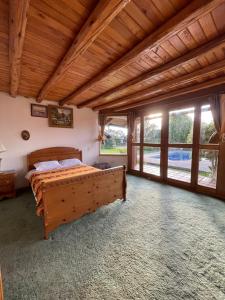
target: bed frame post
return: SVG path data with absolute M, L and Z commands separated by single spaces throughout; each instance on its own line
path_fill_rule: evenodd
M 127 186 L 126 171 L 126 167 L 124 164 L 123 169 L 123 201 L 126 201 L 127 197 L 126 199 Z
M 45 226 L 44 227 L 44 239 L 47 240 L 48 240 L 48 232 Z
M 44 233 L 44 239 L 47 240 L 48 240 L 49 236 L 47 235 L 49 234 L 47 221 L 47 215 L 48 213 L 47 208 L 45 202 L 46 192 L 46 188 L 43 184 L 42 182 L 43 188 L 43 202 L 44 210 L 43 217 Z

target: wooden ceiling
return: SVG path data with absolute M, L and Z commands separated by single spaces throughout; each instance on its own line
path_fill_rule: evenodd
M 129 109 L 137 109 L 150 103 L 164 101 L 170 98 L 210 88 L 225 85 L 225 0 L 98 0 L 0 0 L 0 90 L 9 93 L 13 96 L 19 95 L 36 98 L 38 103 L 45 99 L 56 101 L 61 105 L 68 104 L 74 104 L 79 108 L 89 107 L 95 110 L 123 111 Z

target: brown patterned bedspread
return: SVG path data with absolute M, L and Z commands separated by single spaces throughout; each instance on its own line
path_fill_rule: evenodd
M 39 172 L 32 174 L 31 178 L 30 179 L 31 186 L 35 196 L 37 206 L 36 211 L 37 215 L 39 216 L 43 214 L 43 209 L 44 209 L 42 201 L 43 190 L 42 192 L 43 183 L 47 183 L 57 181 L 63 179 L 68 179 L 73 177 L 96 172 L 101 172 L 101 170 L 95 168 L 87 165 L 80 165 L 82 166 L 78 166 L 67 168 L 54 170 L 43 172 Z

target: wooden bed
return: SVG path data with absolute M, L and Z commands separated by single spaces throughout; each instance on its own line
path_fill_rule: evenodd
M 42 182 L 40 186 L 42 195 L 43 213 L 44 225 L 45 239 L 48 239 L 49 233 L 56 229 L 59 225 L 73 221 L 88 213 L 95 211 L 97 208 L 110 203 L 118 199 L 126 200 L 126 169 L 124 165 L 119 167 L 112 168 L 105 170 L 100 170 L 92 168 L 92 172 L 63 179 L 59 179 L 49 182 Z M 35 151 L 31 153 L 27 156 L 28 168 L 30 170 L 34 169 L 34 164 L 37 162 L 52 160 L 61 160 L 69 158 L 77 158 L 82 160 L 82 152 L 76 149 L 68 147 L 56 147 L 52 148 L 47 148 Z

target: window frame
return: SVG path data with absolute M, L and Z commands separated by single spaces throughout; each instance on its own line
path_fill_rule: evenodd
M 129 132 L 127 132 L 127 140 L 126 147 L 127 151 L 126 154 L 118 153 L 111 154 L 109 153 L 101 153 L 101 141 L 99 141 L 99 156 L 103 156 L 110 157 L 110 156 L 117 157 L 128 157 L 129 145 L 128 136 L 129 138 Z M 128 114 L 126 113 L 107 113 L 109 114 L 105 114 L 106 119 L 108 117 L 116 117 L 123 116 L 127 118 L 127 131 L 128 129 Z
M 169 182 L 174 183 L 179 182 L 179 184 L 184 184 L 185 186 L 189 186 L 192 184 L 193 178 L 193 171 L 194 165 L 193 167 L 194 147 L 194 133 L 196 122 L 196 107 L 193 105 L 185 106 L 187 105 L 181 105 L 181 106 L 174 109 L 168 109 L 167 113 L 168 115 L 168 122 L 167 126 L 168 134 L 168 138 L 166 146 L 167 156 L 167 169 L 166 176 L 167 182 Z M 192 143 L 169 143 L 169 125 L 170 117 L 169 119 L 170 113 L 170 111 L 179 110 L 192 109 L 190 108 L 194 108 L 193 113 L 194 113 L 193 124 L 193 128 Z M 190 182 L 188 182 L 181 180 L 168 177 L 168 156 L 169 148 L 176 148 L 191 149 L 192 153 L 191 157 L 191 161 L 190 174 L 191 172 L 190 178 Z
M 199 154 L 201 149 L 210 149 L 219 151 L 218 156 L 220 160 L 220 148 L 219 144 L 207 144 L 201 145 L 200 142 L 201 110 L 201 106 L 206 105 L 210 105 L 210 97 L 206 96 L 202 96 L 196 100 L 194 98 L 169 105 L 156 105 L 151 108 L 147 110 L 140 111 L 136 116 L 141 118 L 141 126 L 140 143 L 131 143 L 130 148 L 134 145 L 140 146 L 140 171 L 133 170 L 131 164 L 128 165 L 128 171 L 132 174 L 159 181 L 190 190 L 214 196 L 217 195 L 218 183 L 218 167 L 217 170 L 217 185 L 215 189 L 214 188 L 198 185 Z M 176 110 L 191 108 L 194 107 L 193 133 L 193 137 L 192 144 L 169 144 L 169 111 Z M 191 182 L 190 183 L 182 181 L 172 179 L 167 177 L 168 161 L 168 151 L 169 147 L 175 147 L 179 148 L 192 148 Z M 144 138 L 143 134 L 144 126 L 144 116 L 156 113 L 162 113 L 161 144 L 144 143 Z M 150 174 L 146 174 L 143 170 L 143 146 L 161 147 L 161 168 L 160 177 Z M 131 150 L 128 155 L 132 154 Z M 128 161 L 132 162 L 132 158 Z M 218 163 L 219 166 L 219 160 Z
M 198 104 L 199 114 L 199 136 L 198 143 L 199 141 L 198 148 L 198 173 L 199 171 L 200 151 L 203 150 L 214 150 L 218 151 L 218 160 L 219 158 L 219 154 L 220 154 L 219 150 L 220 150 L 219 144 L 209 144 L 211 143 L 205 144 L 201 144 L 201 136 L 200 138 L 201 130 L 201 122 L 202 106 L 206 105 L 210 105 L 210 101 L 206 102 L 208 103 L 202 103 Z M 218 186 L 218 181 L 217 179 L 215 188 L 207 187 L 198 183 L 198 175 L 197 177 L 197 181 L 196 183 L 198 187 L 199 188 L 205 190 L 203 189 L 210 190 L 217 190 Z M 217 165 L 217 169 L 216 173 L 217 173 L 216 177 L 218 180 L 218 167 L 219 161 Z

